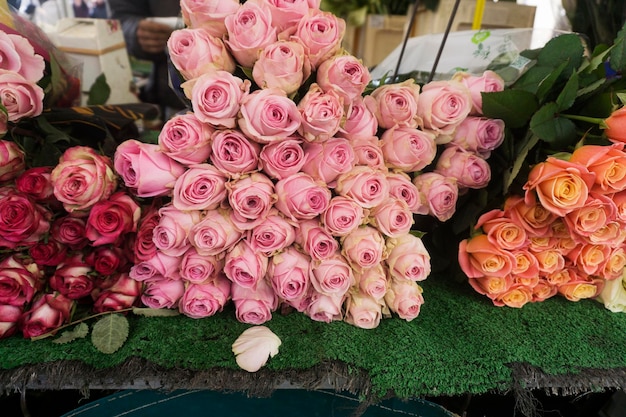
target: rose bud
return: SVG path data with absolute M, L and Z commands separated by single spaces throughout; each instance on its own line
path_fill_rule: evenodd
M 230 73 L 234 72 L 235 68 L 235 63 L 221 39 L 213 35 L 205 28 L 186 28 L 173 31 L 170 35 L 167 44 L 170 59 L 175 67 L 186 80 L 189 80 L 197 78 L 208 72 L 215 71 L 224 71 Z
M 42 294 L 23 315 L 20 322 L 20 328 L 25 338 L 33 338 L 53 331 L 63 325 L 69 322 L 72 310 L 75 302 L 59 293 Z
M 384 301 L 372 297 L 357 291 L 349 293 L 346 300 L 346 314 L 343 320 L 347 323 L 363 329 L 372 329 L 378 327 L 379 323 L 382 318 L 382 310 L 384 305 Z

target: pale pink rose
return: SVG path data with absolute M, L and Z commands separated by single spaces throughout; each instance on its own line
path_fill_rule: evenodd
M 454 146 L 447 146 L 438 158 L 434 172 L 438 173 L 445 177 L 454 178 L 459 189 L 469 188 L 472 189 L 478 189 L 483 188 L 488 184 L 491 179 L 491 168 L 485 159 L 469 151 L 453 145 Z
M 452 79 L 461 82 L 469 89 L 473 103 L 472 114 L 482 114 L 482 92 L 488 93 L 491 92 L 499 92 L 504 90 L 505 86 L 504 80 L 496 73 L 490 70 L 486 70 L 479 76 L 463 72 L 459 72 L 454 75 Z
M 350 143 L 347 139 L 339 138 L 331 138 L 326 141 L 320 142 L 304 143 L 304 149 L 306 160 L 301 169 L 312 177 L 317 181 L 322 181 L 332 188 L 337 177 L 341 174 L 349 172 L 354 166 L 356 162 L 356 156 Z
M 492 299 L 497 297 L 497 296 L 506 292 L 514 285 L 514 279 L 510 274 L 502 277 L 490 276 L 485 276 L 474 278 L 468 278 L 468 282 L 475 291 L 482 295 L 486 295 Z
M 233 73 L 235 69 L 235 62 L 221 39 L 213 35 L 205 28 L 186 28 L 175 30 L 172 32 L 167 42 L 167 47 L 172 63 L 186 80 L 197 78 L 206 73 L 212 71 L 225 71 L 229 73 Z
M 385 250 L 387 253 L 386 263 L 390 275 L 397 280 L 422 281 L 428 277 L 431 271 L 430 256 L 421 239 L 411 234 L 406 234 L 396 238 L 388 239 Z
M 301 116 L 301 124 L 298 131 L 303 138 L 309 142 L 323 142 L 328 140 L 338 132 L 344 115 L 342 99 L 332 90 L 326 93 L 315 83 L 310 86 L 308 91 L 300 101 L 297 106 Z
M 230 298 L 231 292 L 231 283 L 224 275 L 218 274 L 213 280 L 200 284 L 188 284 L 183 295 L 178 304 L 179 311 L 183 314 L 189 317 L 198 319 L 212 316 L 223 310 L 224 307 Z
M 485 159 L 489 157 L 492 151 L 500 146 L 504 140 L 505 134 L 505 125 L 503 120 L 482 117 L 468 116 L 457 127 L 454 133 L 451 143 L 469 151 L 477 153 Z
M 415 214 L 419 213 L 421 204 L 419 192 L 414 184 L 413 184 L 409 175 L 403 172 L 388 172 L 386 176 L 390 189 L 390 196 L 404 201 L 408 206 L 410 211 Z
M 576 302 L 585 299 L 595 298 L 600 294 L 605 284 L 605 280 L 583 274 L 578 274 L 575 279 L 571 280 L 568 282 L 558 286 L 558 293 L 570 301 Z
M 347 323 L 363 329 L 372 329 L 378 327 L 379 323 L 382 318 L 383 301 L 379 299 L 378 300 L 366 294 L 357 291 L 349 293 L 346 299 L 346 312 L 344 320 Z
M 129 272 L 129 276 L 137 281 L 145 281 L 160 276 L 173 278 L 178 276 L 181 259 L 179 256 L 172 256 L 168 255 L 158 250 L 151 258 L 135 263 L 131 268 Z
M 268 215 L 263 220 L 263 221 L 247 232 L 246 239 L 254 251 L 259 252 L 267 256 L 271 256 L 291 245 L 295 240 L 296 228 L 282 216 L 276 209 L 272 209 Z
M 239 241 L 225 256 L 224 272 L 228 279 L 240 286 L 253 289 L 263 280 L 266 274 L 268 266 L 269 258 L 261 253 L 255 251 L 251 246 L 249 242 L 244 239 Z
M 370 296 L 378 300 L 382 300 L 389 287 L 389 281 L 386 270 L 382 263 L 366 269 L 361 272 L 354 272 L 356 283 L 359 289 L 359 291 Z
M 509 251 L 503 250 L 491 242 L 485 234 L 480 234 L 468 239 L 462 240 L 459 245 L 458 256 L 459 265 L 468 278 L 476 278 L 484 276 L 490 276 L 503 277 L 509 275 L 516 265 L 516 257 Z
M 386 165 L 385 158 L 378 139 L 374 136 L 368 138 L 354 139 L 349 142 L 351 142 L 356 159 L 356 165 L 365 165 L 380 171 L 387 171 L 388 169 Z
M 226 71 L 218 71 L 205 72 L 197 78 L 192 79 L 181 84 L 186 96 L 191 100 L 193 110 L 195 115 L 201 122 L 208 123 L 216 127 L 220 127 L 232 129 L 236 126 L 236 120 L 243 98 L 247 96 L 250 90 L 250 80 L 244 80 Z
M 172 256 L 181 256 L 190 246 L 188 235 L 193 226 L 201 221 L 201 212 L 197 211 L 185 211 L 179 210 L 172 205 L 165 205 L 159 211 L 160 218 L 158 224 L 153 231 L 153 239 L 157 248 L 166 254 Z
M 333 255 L 339 248 L 339 244 L 337 240 L 319 224 L 317 219 L 299 221 L 297 227 L 296 242 L 308 256 L 315 260 L 319 260 L 327 258 Z
M 191 283 L 200 284 L 216 277 L 220 271 L 222 271 L 224 264 L 223 260 L 216 256 L 209 256 L 200 254 L 193 246 L 185 252 L 180 263 L 180 277 L 181 279 Z
M 135 200 L 129 195 L 122 191 L 118 191 L 112 195 L 106 200 L 100 201 L 93 205 L 90 210 L 87 221 L 85 235 L 92 242 L 92 246 L 96 246 L 108 244 L 113 244 L 117 245 L 121 244 L 123 239 L 127 238 L 127 234 L 137 231 L 137 227 L 141 214 L 141 209 Z
M 236 13 L 240 6 L 239 1 L 235 0 L 181 0 L 180 4 L 183 20 L 186 26 L 193 28 L 197 28 L 201 27 L 205 28 L 214 36 L 220 38 L 226 33 L 226 28 L 224 24 L 224 19 L 229 15 Z
M 189 232 L 188 238 L 192 246 L 201 254 L 205 256 L 216 256 L 225 254 L 231 248 L 242 238 L 242 232 L 236 228 L 231 219 L 231 209 L 217 209 L 207 211 L 199 222 L 192 227 Z
M 431 81 L 423 86 L 417 108 L 417 114 L 422 120 L 424 128 L 433 130 L 440 136 L 444 137 L 444 139 L 438 139 L 439 144 L 451 140 L 451 136 L 456 128 L 469 114 L 472 109 L 473 104 L 470 92 L 463 84 L 457 81 L 445 80 L 440 81 Z
M 40 240 L 50 229 L 50 220 L 52 216 L 44 207 L 36 203 L 28 196 L 10 188 L 8 192 L 0 194 L 0 247 L 12 249 L 22 246 L 31 246 Z
M 343 100 L 344 105 L 348 105 L 361 96 L 371 80 L 371 76 L 367 67 L 363 65 L 362 61 L 354 56 L 350 55 L 337 55 L 322 62 L 317 69 L 316 76 L 316 83 L 326 92 L 333 91 L 339 95 Z
M 307 305 L 304 311 L 304 313 L 314 321 L 329 323 L 333 321 L 339 321 L 343 320 L 342 307 L 344 301 L 345 295 L 341 294 L 333 294 L 331 295 L 323 294 L 313 291 L 308 298 Z
M 275 188 L 277 199 L 274 206 L 289 219 L 296 221 L 304 219 L 311 219 L 321 214 L 327 209 L 331 196 L 331 192 L 325 185 L 315 181 L 310 175 L 301 172 L 280 180 L 276 183 Z
M 626 187 L 626 152 L 624 152 L 624 143 L 618 142 L 610 146 L 590 145 L 586 145 L 576 149 L 572 154 L 569 161 L 583 165 L 591 172 L 596 174 L 594 183 L 592 190 L 597 193 L 610 194 L 623 191 Z
M 265 279 L 261 279 L 258 283 L 255 288 L 251 288 L 238 285 L 237 283 L 233 283 L 231 288 L 232 294 L 232 299 L 235 306 L 235 312 L 237 320 L 243 323 L 258 325 L 262 324 L 270 320 L 273 312 L 277 309 L 279 300 L 273 289 Z
M 435 143 L 435 135 L 431 132 L 416 129 L 411 127 L 403 126 L 396 126 L 386 130 L 381 136 L 380 144 L 385 160 L 386 166 L 390 168 L 408 172 L 420 171 L 431 163 L 435 158 L 437 151 L 437 147 Z
M 520 308 L 533 300 L 533 293 L 532 289 L 522 284 L 514 284 L 506 291 L 500 294 L 489 297 L 494 305 L 500 307 L 506 306 L 513 308 Z
M 18 328 L 18 324 L 23 313 L 23 308 L 6 304 L 2 304 L 0 307 L 0 339 L 9 337 L 13 335 Z
M 259 156 L 261 169 L 270 177 L 278 180 L 286 178 L 300 171 L 306 160 L 304 150 L 302 147 L 302 140 L 294 137 L 285 139 L 281 141 L 264 145 Z
M 128 188 L 139 197 L 152 197 L 170 195 L 176 180 L 185 171 L 185 167 L 180 164 L 159 150 L 159 146 L 140 142 L 136 140 L 128 140 L 117 146 L 114 158 L 115 171 L 119 174 Z
M 239 65 L 247 68 L 251 68 L 258 57 L 260 51 L 270 44 L 277 40 L 277 33 L 276 28 L 272 26 L 272 14 L 267 4 L 248 1 L 241 6 L 236 13 L 226 16 L 224 21 L 227 31 L 227 37 L 226 44 Z
M 417 283 L 413 281 L 392 279 L 390 283 L 390 287 L 384 298 L 387 305 L 391 311 L 399 316 L 400 318 L 410 322 L 420 314 L 421 307 L 424 303 L 424 299 L 422 294 L 423 290 Z
M 272 23 L 274 27 L 276 27 L 278 34 L 288 29 L 292 29 L 308 11 L 310 7 L 308 0 L 251 0 L 251 2 L 268 6 L 272 16 Z
M 295 103 L 280 89 L 276 88 L 270 89 L 262 89 L 254 92 L 244 97 L 241 103 L 241 109 L 238 120 L 239 127 L 247 137 L 259 143 L 265 144 L 280 141 L 294 134 L 299 128 L 301 121 L 301 116 Z
M 602 194 L 596 194 L 592 192 L 583 206 L 575 209 L 565 215 L 563 219 L 570 233 L 588 237 L 595 233 L 616 219 L 617 215 L 617 207 L 611 198 Z
M 594 275 L 598 275 L 602 273 L 603 269 L 611 254 L 611 248 L 606 245 L 582 244 L 566 255 L 567 257 L 578 269 L 582 273 L 590 276 Z
M 346 259 L 355 271 L 361 272 L 365 269 L 373 267 L 385 259 L 385 241 L 384 237 L 376 228 L 369 226 L 364 226 L 356 229 L 349 234 L 341 238 L 341 253 Z
M 265 326 L 252 326 L 242 332 L 232 345 L 231 349 L 235 356 L 237 364 L 240 368 L 252 373 L 257 371 L 266 364 L 268 360 L 278 354 L 281 341 L 270 329 Z
M 43 110 L 44 90 L 33 81 L 29 81 L 16 72 L 0 69 L 0 103 L 6 110 L 8 122 L 16 122 L 24 118 L 31 118 L 40 115 Z
M 25 311 L 20 321 L 20 328 L 24 337 L 29 338 L 36 337 L 53 331 L 63 325 L 69 322 L 75 301 L 68 298 L 59 293 L 42 293 L 33 303 L 28 311 Z
M 274 184 L 268 177 L 261 173 L 257 172 L 230 182 L 226 185 L 228 192 L 228 201 L 232 211 L 231 218 L 234 224 L 241 230 L 249 230 L 255 227 L 267 217 L 276 200 L 276 196 L 274 192 Z
M 19 176 L 25 170 L 25 154 L 14 141 L 0 140 L 0 182 L 3 182 L 12 180 Z
M 237 130 L 226 129 L 224 130 L 217 130 L 213 133 L 211 146 L 212 152 L 210 159 L 214 166 L 225 174 L 232 178 L 237 178 L 241 175 L 248 174 L 259 169 L 259 155 L 261 147 L 258 143 L 253 142 Z
M 311 66 L 303 45 L 298 42 L 284 40 L 270 43 L 260 51 L 252 71 L 252 76 L 256 84 L 262 89 L 273 88 L 277 88 L 283 91 L 288 95 L 295 93 L 309 77 L 311 72 Z
M 347 293 L 348 289 L 356 283 L 353 271 L 348 261 L 338 252 L 337 252 L 329 257 L 324 259 L 312 261 L 310 267 L 310 281 L 313 288 L 319 293 L 327 295 L 343 295 Z
M 348 138 L 352 141 L 356 141 L 362 139 L 369 139 L 377 135 L 378 127 L 378 122 L 375 115 L 365 104 L 363 98 L 359 97 L 348 103 L 344 102 L 344 106 L 347 106 L 346 116 L 346 120 L 337 133 L 337 136 Z
M 394 197 L 389 197 L 377 206 L 371 209 L 369 215 L 372 220 L 370 224 L 377 228 L 381 233 L 387 237 L 398 237 L 409 232 L 413 224 L 413 214 L 405 201 Z
M 36 83 L 43 77 L 45 68 L 45 62 L 43 57 L 35 52 L 34 48 L 25 36 L 17 34 L 13 34 L 2 31 L 0 34 L 0 69 L 10 71 L 16 72 L 29 81 Z
M 310 284 L 309 273 L 311 258 L 297 250 L 295 246 L 289 246 L 283 251 L 273 256 L 269 261 L 267 276 L 275 293 L 283 300 L 296 300 L 301 298 L 306 295 Z
M 107 157 L 99 154 L 92 148 L 84 146 L 76 146 L 66 150 L 60 158 L 58 165 L 51 171 L 51 180 L 53 184 L 55 197 L 60 201 L 67 212 L 82 212 L 90 208 L 99 201 L 109 198 L 117 186 L 117 176 L 113 170 L 111 160 Z
M 421 122 L 417 114 L 418 104 L 420 97 L 420 87 L 412 78 L 401 83 L 390 84 L 386 84 L 376 88 L 370 96 L 366 96 L 364 100 L 366 105 L 376 117 L 378 122 L 379 127 L 387 129 L 397 126 L 412 128 L 416 128 Z
M 152 279 L 145 282 L 142 296 L 141 297 L 141 302 L 149 308 L 160 309 L 173 309 L 178 307 L 178 304 L 185 291 L 185 285 L 181 280 L 171 279 L 162 277 L 158 279 Z
M 374 169 L 368 166 L 355 166 L 350 172 L 343 174 L 338 177 L 337 184 L 334 191 L 339 195 L 353 199 L 364 208 L 372 208 L 379 204 L 389 196 L 389 185 L 386 179 L 386 173 L 382 171 Z
M 428 214 L 434 216 L 440 221 L 444 222 L 452 217 L 456 210 L 456 203 L 458 199 L 458 187 L 455 180 L 434 172 L 417 175 L 413 181 L 420 194 L 421 209 L 419 214 Z
M 163 126 L 158 136 L 158 143 L 161 150 L 174 160 L 183 164 L 197 164 L 206 162 L 210 155 L 211 151 L 211 135 L 214 130 L 211 125 L 204 123 L 197 118 L 196 113 L 178 114 L 167 120 Z
M 225 199 L 227 195 L 226 185 L 227 177 L 211 164 L 198 164 L 192 166 L 176 180 L 172 195 L 172 203 L 178 210 L 209 210 L 217 208 Z
M 475 225 L 475 229 L 481 228 L 487 235 L 490 241 L 495 245 L 507 250 L 516 250 L 528 247 L 529 242 L 528 235 L 524 227 L 506 216 L 505 212 L 498 209 L 494 209 L 480 216 Z
M 305 45 L 313 68 L 317 68 L 322 62 L 337 54 L 340 49 L 342 40 L 345 33 L 346 27 L 345 21 L 328 12 L 317 9 L 309 9 L 307 14 L 304 15 L 299 21 L 293 36 Z
M 363 223 L 365 219 L 365 213 L 363 207 L 354 201 L 346 197 L 338 196 L 334 196 L 330 201 L 328 207 L 321 216 L 321 219 L 325 229 L 333 236 L 339 237 L 349 234 Z

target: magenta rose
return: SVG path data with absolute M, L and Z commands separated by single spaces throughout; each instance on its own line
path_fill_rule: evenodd
M 35 167 L 26 170 L 16 178 L 15 184 L 18 191 L 30 195 L 35 201 L 42 202 L 50 200 L 53 195 L 53 186 L 51 180 L 51 175 L 52 167 Z
M 378 300 L 382 300 L 388 289 L 389 284 L 386 270 L 382 263 L 366 269 L 361 272 L 355 272 L 355 280 L 360 292 Z
M 254 289 L 238 285 L 237 283 L 233 283 L 231 288 L 232 294 L 232 299 L 235 306 L 235 312 L 237 320 L 242 323 L 258 325 L 262 324 L 270 320 L 273 312 L 277 309 L 279 300 L 272 288 L 265 279 L 261 279 Z
M 240 240 L 225 256 L 224 274 L 234 283 L 243 287 L 254 289 L 260 281 L 264 278 L 267 271 L 268 263 L 268 257 L 260 253 L 254 251 L 250 245 L 246 240 Z
M 345 297 L 343 294 L 335 294 L 329 295 L 323 294 L 313 291 L 313 292 L 308 299 L 307 305 L 304 313 L 313 320 L 321 322 L 329 323 L 333 321 L 340 321 L 343 319 L 342 308 Z
M 112 311 L 117 311 L 127 309 L 135 305 L 141 294 L 142 288 L 142 283 L 135 280 L 129 277 L 128 273 L 119 273 L 108 278 L 105 286 L 101 289 L 94 290 L 92 297 L 94 301 L 94 305 L 93 310 L 97 313 Z
M 210 125 L 199 120 L 195 113 L 187 113 L 176 115 L 167 120 L 163 126 L 158 136 L 158 143 L 161 150 L 171 158 L 180 163 L 188 165 L 206 162 L 211 153 L 211 136 L 213 129 Z
M 322 181 L 332 188 L 335 181 L 339 175 L 349 172 L 354 166 L 356 162 L 356 157 L 352 145 L 347 139 L 339 138 L 331 138 L 326 141 L 320 142 L 304 143 L 304 149 L 306 160 L 302 167 L 302 171 L 308 174 L 317 181 Z
M 23 314 L 19 326 L 25 338 L 31 338 L 51 332 L 69 322 L 74 301 L 58 293 L 43 294 L 34 301 L 30 309 Z
M 353 268 L 356 272 L 361 272 L 365 269 L 373 267 L 383 261 L 385 256 L 385 240 L 383 235 L 375 228 L 371 226 L 364 226 L 356 229 L 349 234 L 341 238 L 341 253 Z
M 311 219 L 319 215 L 327 209 L 331 196 L 330 190 L 324 185 L 316 181 L 308 174 L 301 172 L 276 182 L 275 188 L 277 199 L 274 206 L 289 219 L 295 221 L 305 219 Z
M 43 240 L 38 242 L 29 248 L 29 253 L 35 263 L 41 266 L 56 266 L 62 262 L 66 258 L 68 249 L 67 246 L 57 241 L 52 238 L 48 238 L 47 241 Z
M 302 145 L 302 140 L 298 139 L 294 137 L 285 139 L 281 141 L 265 145 L 261 150 L 259 157 L 260 161 L 260 166 L 265 173 L 271 178 L 280 180 L 288 177 L 300 171 L 305 162 L 305 154 Z
M 220 38 L 226 33 L 226 28 L 224 24 L 224 19 L 228 16 L 237 12 L 240 6 L 239 1 L 235 0 L 181 0 L 180 4 L 183 20 L 186 26 L 194 28 L 206 28 L 211 35 Z
M 344 106 L 352 103 L 355 99 L 360 98 L 371 80 L 371 76 L 367 67 L 363 64 L 361 60 L 351 55 L 337 55 L 322 62 L 317 69 L 316 76 L 316 83 L 326 92 L 333 91 L 339 95 L 343 100 Z
M 44 58 L 40 55 L 35 53 L 35 49 L 25 36 L 17 34 L 13 34 L 2 31 L 0 34 L 0 69 L 15 72 L 19 74 L 29 81 L 36 83 L 44 76 L 45 64 Z
M 505 82 L 498 74 L 490 70 L 486 70 L 480 75 L 474 75 L 463 72 L 457 72 L 452 79 L 460 82 L 466 86 L 470 92 L 473 105 L 472 110 L 472 114 L 482 115 L 482 93 L 496 92 L 503 91 L 505 87 Z
M 354 141 L 364 139 L 369 139 L 377 135 L 378 127 L 378 122 L 374 112 L 371 111 L 366 105 L 363 99 L 359 97 L 350 103 L 343 103 L 347 106 L 346 117 L 344 124 L 340 128 L 336 136 L 344 137 Z
M 173 309 L 178 307 L 179 301 L 182 297 L 185 291 L 185 285 L 182 280 L 173 279 L 163 278 L 153 279 L 146 281 L 141 298 L 141 302 L 149 308 L 160 309 Z
M 297 300 L 305 296 L 310 284 L 309 272 L 311 259 L 308 256 L 300 252 L 293 246 L 289 246 L 283 251 L 275 255 L 270 259 L 268 267 L 267 276 L 275 293 L 283 300 Z
M 419 314 L 424 301 L 422 294 L 422 288 L 416 283 L 412 281 L 402 280 L 391 280 L 390 288 L 385 297 L 385 301 L 390 310 L 401 318 L 407 321 L 411 321 L 416 318 Z
M 128 140 L 117 146 L 114 158 L 115 171 L 121 176 L 125 184 L 129 188 L 139 197 L 152 197 L 170 195 L 176 180 L 185 170 L 186 168 L 161 151 L 159 146 L 140 142 L 136 140 Z
M 104 276 L 111 275 L 117 272 L 126 272 L 128 269 L 128 261 L 123 249 L 119 247 L 109 247 L 101 246 L 85 256 L 85 261 L 88 265 L 92 266 L 95 271 Z
M 203 74 L 197 78 L 185 82 L 181 85 L 187 97 L 191 100 L 194 113 L 201 122 L 208 123 L 218 128 L 220 127 L 232 129 L 236 126 L 236 120 L 242 100 L 249 93 L 250 87 L 250 82 L 237 77 L 226 71 L 212 71 Z
M 397 280 L 421 281 L 427 278 L 431 271 L 430 256 L 425 247 L 421 239 L 411 234 L 407 234 L 391 239 L 387 242 L 386 249 L 388 254 L 386 262 L 390 276 Z
M 260 89 L 246 96 L 242 99 L 238 123 L 239 127 L 247 137 L 256 142 L 264 144 L 281 141 L 295 133 L 298 129 L 301 123 L 301 116 L 295 103 L 285 94 L 283 90 L 276 88 Z
M 168 205 L 163 207 L 159 210 L 160 218 L 158 225 L 153 229 L 153 240 L 157 248 L 166 254 L 172 256 L 181 256 L 190 247 L 190 242 L 188 239 L 188 235 L 193 226 L 200 222 L 201 218 L 201 211 L 187 211 L 177 210 L 173 205 Z
M 484 158 L 488 158 L 493 150 L 499 147 L 504 140 L 505 134 L 505 126 L 503 120 L 480 117 L 469 116 L 458 125 L 454 133 L 453 138 L 451 143 L 467 150 L 478 154 Z
M 368 166 L 355 166 L 352 170 L 338 177 L 337 184 L 334 191 L 338 194 L 352 199 L 364 208 L 372 208 L 384 201 L 389 195 L 389 185 L 386 179 L 386 173 L 372 168 Z
M 389 129 L 384 132 L 381 137 L 380 144 L 385 160 L 387 167 L 407 172 L 411 172 L 420 171 L 431 163 L 435 158 L 437 151 L 437 147 L 435 141 L 435 135 L 431 132 L 420 130 L 411 127 L 397 126 Z
M 455 179 L 459 189 L 467 188 L 476 189 L 484 188 L 488 184 L 491 179 L 491 168 L 485 159 L 473 153 L 454 145 L 446 147 L 439 157 L 434 171 L 446 177 Z
M 180 265 L 180 276 L 182 279 L 191 283 L 202 283 L 215 277 L 222 269 L 224 264 L 223 260 L 216 256 L 211 256 L 201 255 L 196 249 L 192 247 L 183 255 Z
M 409 232 L 413 224 L 413 214 L 405 201 L 401 199 L 390 197 L 371 210 L 369 215 L 374 220 L 370 223 L 377 228 L 381 233 L 387 237 L 398 237 Z
M 263 220 L 263 221 L 247 232 L 246 239 L 254 251 L 259 252 L 267 256 L 271 256 L 291 245 L 295 240 L 296 231 L 293 225 L 284 218 L 276 209 L 272 209 L 268 215 Z
M 272 88 L 277 88 L 283 91 L 288 95 L 295 93 L 309 77 L 311 72 L 311 66 L 303 45 L 297 42 L 285 40 L 281 40 L 270 44 L 264 47 L 259 53 L 258 58 L 254 64 L 252 76 L 256 84 L 263 89 Z
M 194 225 L 189 232 L 188 238 L 192 246 L 201 254 L 207 256 L 216 256 L 227 252 L 231 248 L 242 238 L 242 231 L 235 227 L 230 215 L 231 209 L 217 209 L 207 211 L 201 221 Z
M 18 325 L 23 313 L 22 307 L 15 306 L 7 304 L 2 304 L 4 305 L 0 305 L 0 339 L 9 337 L 13 335 L 17 329 Z
M 79 250 L 86 246 L 89 241 L 86 237 L 86 219 L 69 216 L 61 216 L 54 220 L 50 231 L 52 238 L 66 245 L 71 249 L 75 250 Z
M 156 207 L 153 206 L 143 211 L 135 237 L 133 251 L 134 260 L 135 262 L 147 260 L 151 258 L 156 254 L 157 250 L 153 240 L 153 233 L 154 229 L 159 222 L 160 216 Z
M 310 268 L 310 281 L 313 288 L 319 293 L 327 295 L 343 295 L 347 293 L 348 289 L 356 283 L 353 271 L 349 263 L 343 256 L 337 252 L 328 258 L 317 260 L 312 260 Z
M 172 31 L 167 43 L 168 52 L 172 63 L 184 78 L 188 80 L 197 78 L 208 72 L 215 71 L 225 71 L 229 73 L 233 73 L 235 69 L 235 62 L 220 37 L 213 36 L 207 28 L 185 28 Z
M 397 126 L 401 126 L 411 128 L 416 128 L 419 123 L 419 119 L 417 115 L 417 108 L 420 97 L 420 87 L 412 78 L 401 83 L 390 84 L 386 84 L 376 88 L 370 96 L 366 96 L 364 100 L 366 105 L 369 109 L 376 117 L 380 127 L 387 129 Z
M 62 203 L 66 211 L 70 213 L 78 212 L 82 214 L 98 202 L 109 198 L 117 186 L 117 176 L 113 169 L 110 158 L 99 154 L 92 148 L 84 146 L 77 146 L 67 149 L 60 158 L 58 165 L 51 171 L 51 180 L 53 184 L 55 197 Z
M 8 122 L 16 122 L 25 118 L 31 118 L 40 115 L 43 110 L 44 90 L 33 81 L 28 80 L 16 72 L 4 70 L 0 68 L 0 103 L 6 110 Z
M 227 196 L 226 183 L 227 179 L 226 176 L 211 164 L 200 164 L 192 166 L 176 180 L 173 191 L 172 198 L 172 203 L 178 210 L 209 210 L 217 208 L 224 200 Z
M 321 216 L 321 219 L 325 229 L 333 236 L 339 237 L 344 236 L 350 233 L 362 224 L 365 218 L 364 208 L 353 200 L 346 197 L 336 196 L 330 199 L 328 207 Z
M 256 172 L 246 176 L 242 177 L 237 180 L 229 182 L 226 186 L 228 191 L 228 200 L 229 204 L 232 209 L 231 218 L 234 224 L 241 230 L 249 230 L 257 226 L 269 213 L 276 199 L 274 192 L 274 184 L 268 177 L 261 173 Z
M 298 231 L 295 242 L 302 248 L 303 252 L 315 260 L 319 260 L 327 258 L 333 255 L 338 250 L 339 245 L 336 239 L 326 230 L 322 227 L 317 219 L 310 219 L 298 222 Z
M 188 284 L 179 303 L 179 311 L 186 316 L 197 319 L 211 316 L 221 311 L 230 298 L 231 292 L 231 282 L 220 273 L 213 280 L 200 284 Z
M 3 259 L 0 263 L 0 304 L 5 304 L 22 307 L 31 302 L 35 294 L 40 287 L 39 280 L 42 274 L 37 265 L 33 264 L 24 265 L 15 255 Z
M 411 212 L 415 214 L 419 214 L 421 205 L 419 192 L 407 174 L 403 172 L 389 172 L 386 176 L 390 189 L 390 196 L 402 200 L 406 202 Z
M 254 64 L 258 57 L 259 52 L 269 45 L 277 40 L 277 33 L 276 29 L 272 24 L 272 15 L 268 5 L 261 2 L 246 2 L 240 7 L 236 13 L 226 16 L 224 21 L 227 31 L 227 37 L 226 44 L 239 65 L 250 69 Z
M 458 199 L 458 187 L 455 180 L 434 172 L 417 175 L 413 181 L 420 194 L 420 212 L 417 214 L 428 214 L 433 216 L 443 222 L 451 218 L 456 209 L 456 203 Z
M 376 299 L 366 294 L 359 292 L 350 292 L 346 300 L 346 312 L 344 320 L 347 323 L 363 329 L 372 329 L 378 326 L 383 315 L 383 308 L 384 302 Z
M 212 142 L 211 146 L 212 150 L 211 161 L 215 167 L 231 178 L 237 178 L 241 175 L 248 174 L 259 169 L 259 154 L 261 150 L 261 146 L 257 143 L 250 140 L 239 131 L 235 130 L 226 129 L 224 130 L 217 130 L 212 136 Z
M 25 154 L 14 141 L 0 140 L 0 182 L 10 181 L 19 176 L 25 168 Z
M 420 94 L 420 98 L 417 109 L 417 115 L 422 119 L 423 127 L 435 131 L 438 135 L 437 143 L 444 143 L 451 140 L 451 136 L 456 128 L 469 114 L 473 106 L 470 91 L 461 83 L 457 81 L 445 80 L 440 81 L 432 81 L 424 85 Z
M 322 62 L 337 54 L 340 49 L 342 40 L 345 33 L 346 27 L 345 21 L 329 12 L 311 8 L 299 21 L 293 36 L 305 45 L 307 49 L 309 57 L 312 67 L 316 69 Z
M 303 138 L 309 142 L 323 142 L 328 140 L 338 132 L 344 116 L 343 105 L 342 99 L 333 91 L 325 92 L 316 84 L 312 84 L 306 94 L 300 101 L 297 106 L 301 116 L 301 124 L 298 131 Z
M 86 228 L 86 237 L 96 246 L 115 243 L 119 243 L 125 234 L 136 231 L 142 210 L 133 198 L 124 192 L 120 191 L 115 193 L 107 200 L 96 203 L 89 212 Z
M 12 249 L 21 246 L 31 245 L 39 241 L 42 236 L 49 231 L 50 227 L 49 220 L 51 216 L 44 208 L 33 201 L 26 195 L 20 193 L 13 189 L 7 189 L 6 193 L 0 194 L 0 247 L 4 247 Z
M 52 289 L 59 292 L 70 299 L 76 300 L 90 295 L 95 285 L 94 278 L 92 277 L 93 267 L 87 263 L 82 254 L 76 254 L 76 255 L 66 258 L 63 263 L 59 264 L 51 278 L 49 280 L 49 284 Z
M 160 276 L 167 277 L 178 280 L 181 261 L 181 256 L 173 256 L 167 255 L 159 250 L 151 258 L 135 263 L 130 269 L 129 276 L 137 281 L 146 281 Z

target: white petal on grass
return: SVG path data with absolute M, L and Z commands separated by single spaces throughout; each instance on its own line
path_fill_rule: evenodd
M 256 372 L 272 357 L 278 353 L 281 340 L 268 328 L 264 326 L 257 326 L 246 329 L 232 345 L 232 350 L 236 357 L 236 361 L 239 367 L 249 372 Z

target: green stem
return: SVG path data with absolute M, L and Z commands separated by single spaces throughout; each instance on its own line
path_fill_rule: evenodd
M 113 314 L 127 312 L 133 310 L 133 306 L 129 308 L 113 311 L 108 311 L 99 313 L 89 316 L 83 318 L 69 323 L 52 330 L 52 331 L 37 336 L 31 337 L 31 341 L 35 341 L 50 337 L 57 333 L 60 330 L 97 317 L 109 314 Z
M 581 121 L 595 124 L 600 125 L 604 122 L 605 119 L 585 116 L 575 115 L 564 114 L 560 114 L 562 117 L 573 120 L 577 120 Z

